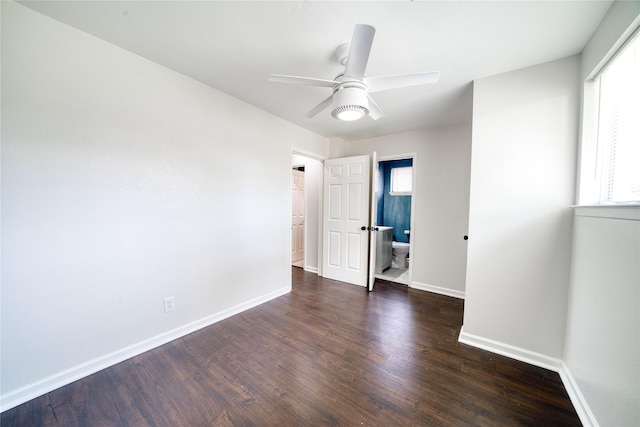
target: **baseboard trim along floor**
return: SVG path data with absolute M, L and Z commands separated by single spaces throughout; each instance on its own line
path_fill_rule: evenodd
M 73 382 L 165 344 L 249 309 L 286 294 L 292 290 L 289 286 L 280 289 L 188 324 L 100 357 L 38 381 L 0 397 L 0 413 Z
M 416 289 L 435 293 L 447 296 L 449 296 L 461 299 L 465 299 L 465 293 L 462 291 L 426 284 L 414 281 L 411 285 L 411 287 Z
M 584 397 L 570 371 L 566 364 L 560 359 L 554 358 L 514 346 L 464 332 L 464 326 L 460 330 L 459 342 L 527 363 L 559 373 L 559 374 L 571 401 L 584 427 L 598 427 L 599 425 L 588 405 Z

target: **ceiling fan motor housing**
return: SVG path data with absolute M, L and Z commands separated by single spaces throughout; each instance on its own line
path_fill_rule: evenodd
M 306 77 L 279 75 L 270 75 L 268 80 L 285 83 L 298 84 L 333 88 L 333 94 L 325 99 L 319 104 L 307 113 L 306 117 L 311 118 L 331 105 L 331 114 L 334 118 L 345 121 L 357 120 L 368 115 L 371 119 L 377 120 L 385 115 L 380 108 L 369 95 L 369 88 L 373 92 L 437 82 L 439 77 L 439 72 L 429 72 L 373 77 L 366 79 L 366 69 L 376 28 L 369 25 L 359 24 L 355 26 L 351 42 L 342 44 L 336 49 L 335 56 L 345 68 L 343 72 L 332 80 L 328 80 Z
M 369 114 L 369 106 L 366 86 L 358 82 L 346 82 L 336 86 L 333 96 L 332 109 L 331 113 L 333 117 L 343 120 L 356 120 Z

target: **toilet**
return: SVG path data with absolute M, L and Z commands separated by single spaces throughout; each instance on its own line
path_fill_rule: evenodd
M 394 263 L 396 264 L 398 268 L 408 268 L 408 260 L 410 243 L 406 243 L 393 241 L 392 243 L 393 259 Z

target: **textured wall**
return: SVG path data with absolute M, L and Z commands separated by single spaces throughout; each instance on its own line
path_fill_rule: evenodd
M 409 242 L 408 236 L 404 234 L 404 230 L 409 230 L 411 225 L 411 202 L 412 196 L 401 196 L 389 194 L 391 187 L 391 168 L 412 166 L 412 159 L 379 162 L 382 185 L 382 190 L 378 195 L 378 224 L 393 227 L 393 240 L 399 242 Z

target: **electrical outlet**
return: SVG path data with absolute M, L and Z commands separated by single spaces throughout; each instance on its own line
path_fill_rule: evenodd
M 166 313 L 171 311 L 174 310 L 175 306 L 174 305 L 174 297 L 172 296 L 168 297 L 166 297 L 163 299 L 164 305 L 164 312 Z

